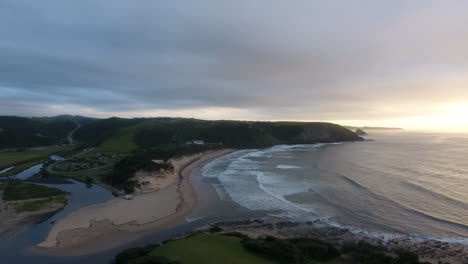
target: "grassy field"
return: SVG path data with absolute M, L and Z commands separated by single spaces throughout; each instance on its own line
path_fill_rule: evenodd
M 17 210 L 24 211 L 35 211 L 47 208 L 52 204 L 57 204 L 64 205 L 68 202 L 67 201 L 64 194 L 59 196 L 56 196 L 47 198 L 34 200 L 30 201 L 23 201 L 16 204 L 16 206 Z
M 44 159 L 48 159 L 48 156 L 59 151 L 66 149 L 66 147 L 51 147 L 46 149 L 40 150 L 32 150 L 16 151 L 12 151 L 0 152 L 0 170 L 6 168 L 20 164 L 27 163 Z
M 31 199 L 40 198 L 47 198 L 53 196 L 57 196 L 64 195 L 67 193 L 55 188 L 51 188 L 39 185 L 32 184 L 19 182 L 11 182 L 6 185 L 3 195 L 3 200 L 8 201 L 14 201 Z
M 186 239 L 171 241 L 155 249 L 151 253 L 152 256 L 162 256 L 175 261 L 178 261 L 184 264 L 217 264 L 221 263 L 226 264 L 270 264 L 277 263 L 259 256 L 253 254 L 244 249 L 240 243 L 241 239 L 237 237 L 220 236 L 202 233 Z
M 128 153 L 134 150 L 138 147 L 134 142 L 133 138 L 134 138 L 135 133 L 139 127 L 139 125 L 129 127 L 119 130 L 115 135 L 108 139 L 98 146 L 96 150 L 97 152 L 116 153 Z

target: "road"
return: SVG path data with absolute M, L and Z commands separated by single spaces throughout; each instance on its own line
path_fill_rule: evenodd
M 74 130 L 72 130 L 68 136 L 69 145 L 73 145 L 73 137 L 72 137 L 73 135 L 81 126 L 77 121 L 73 120 L 73 122 L 75 122 L 77 126 Z

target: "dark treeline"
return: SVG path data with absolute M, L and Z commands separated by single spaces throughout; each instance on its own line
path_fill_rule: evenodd
M 382 247 L 372 245 L 363 241 L 353 244 L 348 244 L 339 249 L 331 244 L 326 242 L 314 239 L 308 238 L 280 239 L 271 237 L 252 239 L 243 235 L 242 245 L 248 250 L 256 254 L 279 261 L 282 264 L 305 264 L 314 261 L 326 262 L 341 257 L 347 260 L 345 263 L 376 264 L 421 264 L 417 255 L 406 251 L 390 252 Z
M 164 257 L 156 256 L 151 256 L 150 253 L 159 245 L 148 245 L 148 246 L 136 248 L 132 248 L 125 250 L 116 256 L 113 264 L 182 264 L 182 263 L 170 260 Z
M 59 120 L 40 118 L 28 118 L 8 116 L 0 116 L 0 149 L 7 148 L 27 147 L 49 145 L 65 143 L 67 142 L 67 135 L 77 126 L 72 120 Z
M 173 167 L 169 160 L 170 158 L 179 156 L 188 155 L 201 152 L 207 150 L 219 148 L 219 146 L 189 145 L 165 144 L 150 148 L 138 149 L 117 162 L 114 166 L 112 172 L 106 174 L 101 178 L 104 182 L 112 186 L 125 191 L 127 193 L 132 193 L 135 187 L 139 187 L 137 181 L 133 179 L 135 175 L 135 173 L 142 170 L 150 172 L 159 171 L 172 172 Z M 164 163 L 156 163 L 152 160 L 162 160 Z

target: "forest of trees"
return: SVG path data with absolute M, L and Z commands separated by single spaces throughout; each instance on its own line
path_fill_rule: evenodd
M 362 140 L 355 133 L 337 124 L 313 122 L 309 123 L 295 122 L 259 122 L 237 121 L 209 121 L 192 119 L 172 118 L 123 119 L 119 118 L 110 118 L 97 121 L 84 126 L 76 133 L 77 140 L 91 144 L 98 144 L 111 136 L 121 129 L 131 127 L 135 127 L 134 141 L 140 148 L 148 148 L 171 144 L 183 144 L 187 141 L 198 139 L 208 143 L 222 145 L 227 147 L 242 148 L 267 147 L 277 144 L 295 144 Z
M 70 120 L 60 120 L 36 118 L 30 118 L 7 116 L 0 116 L 0 149 L 7 148 L 40 146 L 67 143 L 67 135 L 76 127 L 76 123 Z

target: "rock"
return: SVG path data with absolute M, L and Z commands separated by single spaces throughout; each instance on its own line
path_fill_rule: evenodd
M 361 129 L 358 129 L 354 132 L 359 136 L 364 136 L 368 135 L 365 131 Z

